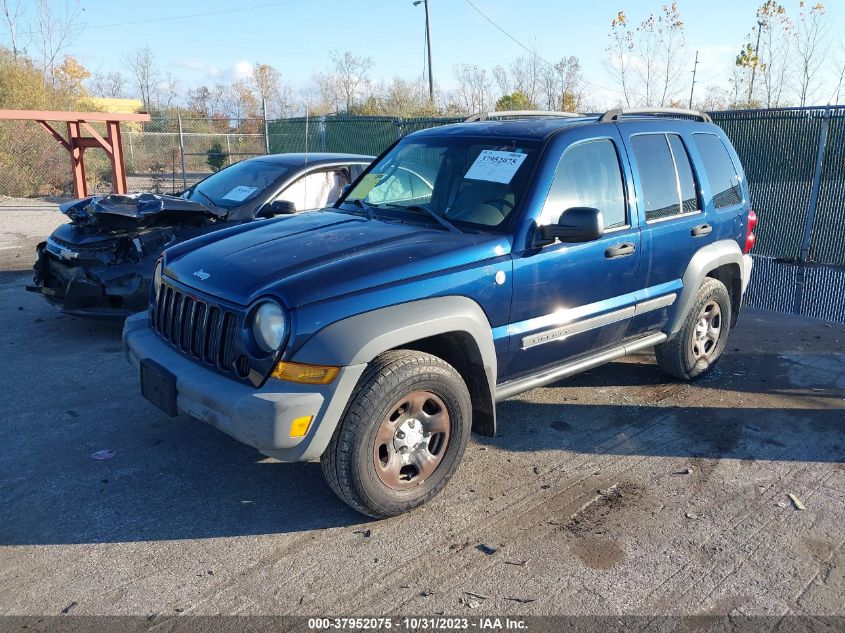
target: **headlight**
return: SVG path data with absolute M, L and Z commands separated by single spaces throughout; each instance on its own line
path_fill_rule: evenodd
M 269 353 L 277 351 L 283 343 L 286 333 L 286 320 L 284 312 L 280 306 L 272 302 L 264 302 L 256 311 L 253 320 L 253 334 L 256 342 L 262 350 Z
M 162 261 L 163 260 L 159 259 L 156 264 L 153 277 L 153 284 L 156 300 L 158 297 L 159 293 L 162 282 Z

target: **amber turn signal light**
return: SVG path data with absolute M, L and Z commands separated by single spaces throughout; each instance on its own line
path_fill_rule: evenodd
M 289 434 L 291 438 L 298 437 L 303 437 L 306 435 L 314 416 L 308 416 L 298 417 L 292 421 Z
M 275 378 L 292 382 L 310 384 L 329 384 L 334 380 L 339 371 L 339 367 L 311 365 L 281 361 L 276 366 L 271 375 Z

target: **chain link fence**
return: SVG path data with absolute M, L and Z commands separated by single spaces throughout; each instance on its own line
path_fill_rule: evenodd
M 756 254 L 780 259 L 845 265 L 845 252 L 841 237 L 845 231 L 845 107 L 713 112 L 714 121 L 724 129 L 737 149 L 748 176 L 754 206 L 761 219 Z M 416 130 L 458 122 L 460 118 L 419 118 L 323 116 L 295 118 L 266 122 L 261 119 L 202 119 L 183 117 L 158 118 L 146 124 L 124 124 L 123 135 L 129 191 L 177 192 L 220 168 L 240 160 L 269 152 L 344 152 L 377 155 L 397 139 Z M 72 195 L 69 160 L 64 150 L 35 122 L 1 121 L 0 126 L 0 196 Z M 86 150 L 86 175 L 90 192 L 106 192 L 111 188 L 109 163 L 101 150 Z

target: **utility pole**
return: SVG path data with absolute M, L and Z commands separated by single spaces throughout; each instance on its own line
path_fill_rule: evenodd
M 759 47 L 762 29 L 764 22 L 758 20 L 757 36 L 754 54 L 755 56 L 753 61 L 748 98 L 748 105 L 750 108 L 752 104 L 754 81 L 755 81 L 756 69 L 759 62 Z
M 696 77 L 698 62 L 699 51 L 696 50 L 695 60 L 694 64 L 694 68 L 692 72 L 692 81 L 688 108 L 692 110 L 694 90 L 696 82 Z
M 423 3 L 425 11 L 426 43 L 428 66 L 429 99 L 432 109 L 434 105 L 434 92 L 433 83 L 432 60 L 431 35 L 429 8 L 429 0 L 415 0 L 412 5 L 417 6 Z

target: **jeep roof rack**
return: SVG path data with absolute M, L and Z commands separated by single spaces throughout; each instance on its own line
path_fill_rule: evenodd
M 651 114 L 682 115 L 692 117 L 706 123 L 712 123 L 711 117 L 706 113 L 702 111 L 678 108 L 626 108 L 624 109 L 612 109 L 602 114 L 599 119 L 600 123 L 614 122 L 620 120 L 622 116 L 628 115 L 645 114 Z
M 574 118 L 584 116 L 574 112 L 531 110 L 508 110 L 504 111 L 481 112 L 473 114 L 464 119 L 464 122 L 471 122 L 484 121 L 490 119 L 513 118 L 553 117 L 562 118 Z

